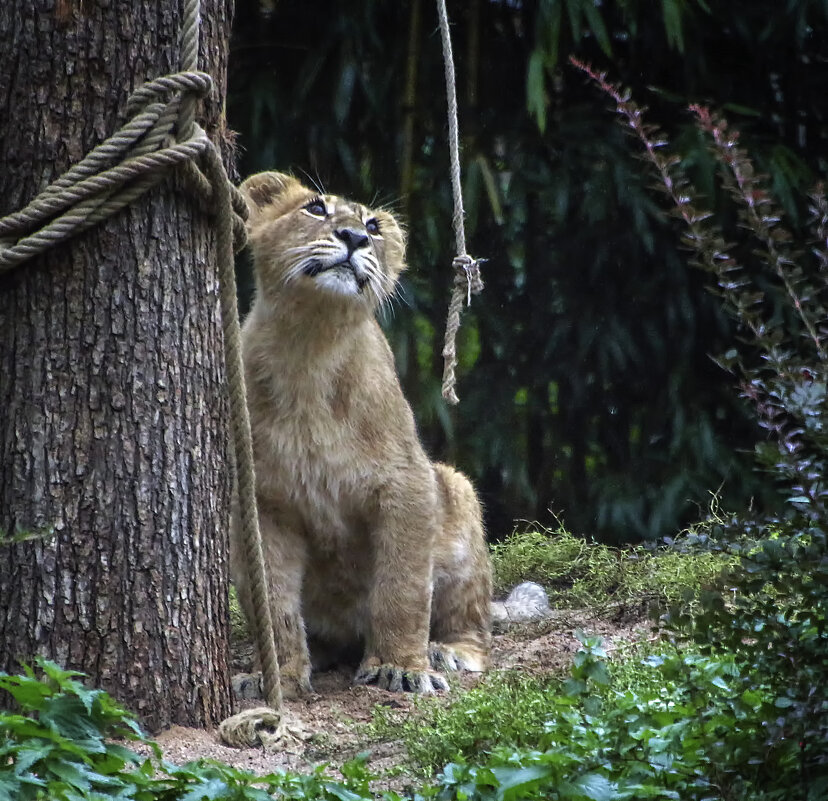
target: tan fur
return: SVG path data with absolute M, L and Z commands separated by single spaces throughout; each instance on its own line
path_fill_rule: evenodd
M 429 462 L 419 441 L 411 409 L 402 394 L 389 346 L 374 316 L 378 306 L 390 298 L 404 263 L 404 235 L 392 215 L 310 190 L 288 175 L 264 173 L 248 178 L 241 187 L 251 209 L 248 224 L 257 280 L 256 301 L 243 327 L 243 349 L 255 455 L 260 522 L 270 583 L 269 594 L 285 694 L 290 697 L 310 689 L 311 657 L 320 667 L 363 649 L 355 680 L 392 689 L 430 690 L 447 686 L 434 668 L 483 670 L 490 645 L 490 571 L 478 500 L 468 480 L 453 468 Z M 231 570 L 243 605 L 250 614 L 246 570 L 235 524 L 231 544 Z

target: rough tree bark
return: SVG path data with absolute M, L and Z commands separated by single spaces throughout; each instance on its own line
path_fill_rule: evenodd
M 168 182 L 102 225 L 0 279 L 0 527 L 7 532 L 32 529 L 42 537 L 0 548 L 0 667 L 9 671 L 38 653 L 83 672 L 138 713 L 150 731 L 170 724 L 209 725 L 229 714 L 226 544 L 231 487 L 217 277 L 210 221 Z M 5 0 L 0 11 L 0 217 L 19 208 L 121 124 L 127 95 L 143 81 L 178 70 L 183 0 Z M 221 126 L 232 0 L 203 0 L 199 67 L 213 75 L 217 89 L 198 115 L 210 133 Z

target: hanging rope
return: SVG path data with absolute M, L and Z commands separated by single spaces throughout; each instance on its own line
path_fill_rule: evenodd
M 247 211 L 245 201 L 230 183 L 217 150 L 211 146 L 206 153 L 205 165 L 208 179 L 214 187 L 220 187 L 222 208 L 218 210 L 217 248 L 219 257 L 222 317 L 224 329 L 224 353 L 230 396 L 230 414 L 234 446 L 240 523 L 246 564 L 248 568 L 254 618 L 251 622 L 261 665 L 265 698 L 276 720 L 268 728 L 249 725 L 249 714 L 241 713 L 223 722 L 220 728 L 226 737 L 237 745 L 243 731 L 250 747 L 260 741 L 273 749 L 285 735 L 280 675 L 268 596 L 268 585 L 258 516 L 251 429 L 243 368 L 233 255 L 233 240 L 229 228 L 223 221 L 232 219 L 230 193 L 235 191 Z M 197 69 L 200 16 L 200 0 L 186 0 L 182 47 L 182 62 L 185 69 Z M 182 109 L 182 125 L 185 129 L 198 127 L 194 121 L 194 102 L 187 97 Z M 275 737 L 267 744 L 264 738 L 265 731 Z
M 482 292 L 483 284 L 480 272 L 480 260 L 474 259 L 467 254 L 466 249 L 459 149 L 458 120 L 455 73 L 448 18 L 445 0 L 437 0 L 438 12 L 444 60 L 448 113 L 449 148 L 451 169 L 451 182 L 454 205 L 453 222 L 457 254 L 452 263 L 454 274 L 452 295 L 448 311 L 443 351 L 444 365 L 442 396 L 450 403 L 457 404 L 459 400 L 455 388 L 456 382 L 455 369 L 457 364 L 456 349 L 456 336 L 460 326 L 460 318 L 464 299 L 469 306 L 472 294 Z
M 278 662 L 267 594 L 267 582 L 257 513 L 252 445 L 242 362 L 233 255 L 247 243 L 244 221 L 247 215 L 246 201 L 229 181 L 218 150 L 195 121 L 196 101 L 211 92 L 211 76 L 197 70 L 200 0 L 186 0 L 182 36 L 182 72 L 146 82 L 133 93 L 127 103 L 128 122 L 43 191 L 22 210 L 0 219 L 0 275 L 117 213 L 162 181 L 176 167 L 188 189 L 215 221 L 225 356 L 243 542 L 249 568 L 255 618 L 252 622 L 262 668 L 265 697 L 271 708 L 264 725 L 261 708 L 255 726 L 239 715 L 224 722 L 221 727 L 236 744 L 252 744 L 250 731 L 255 733 L 255 741 L 277 744 L 293 733 L 293 727 L 284 719 Z M 204 172 L 195 165 L 201 159 Z

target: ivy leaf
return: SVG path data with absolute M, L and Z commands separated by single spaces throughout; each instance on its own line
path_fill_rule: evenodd
M 48 766 L 50 771 L 55 775 L 71 786 L 83 791 L 88 791 L 92 788 L 84 770 L 76 763 L 61 759 L 50 761 Z
M 99 729 L 86 715 L 86 710 L 84 704 L 79 698 L 69 695 L 60 695 L 50 700 L 46 707 L 41 713 L 41 722 L 46 725 L 50 725 L 63 736 L 76 741 L 81 740 L 99 743 L 98 751 L 104 751 L 101 741 L 101 733 Z
M 577 778 L 572 782 L 562 782 L 557 788 L 562 798 L 585 798 L 591 801 L 612 801 L 617 786 L 601 774 L 591 773 Z
M 550 775 L 550 769 L 545 766 L 534 766 L 517 768 L 499 767 L 493 768 L 492 772 L 498 783 L 497 800 L 506 800 L 518 797 L 516 793 L 518 789 L 525 788 Z
M 323 785 L 326 792 L 340 801 L 363 801 L 363 796 L 353 792 L 341 784 L 330 782 Z
M 23 711 L 33 710 L 38 711 L 42 709 L 46 699 L 53 694 L 52 688 L 36 679 L 33 675 L 21 676 L 10 676 L 4 673 L 0 673 L 0 689 L 5 690 L 15 698 Z
M 216 778 L 211 778 L 193 787 L 181 797 L 181 801 L 214 801 L 228 797 L 228 786 L 223 780 Z
M 47 757 L 55 749 L 55 745 L 51 743 L 40 744 L 35 741 L 30 741 L 16 750 L 14 757 L 14 770 L 15 774 L 20 775 L 28 771 L 31 766 Z
M 583 794 L 592 801 L 610 801 L 615 791 L 616 785 L 600 774 L 587 774 L 574 782 L 575 786 L 582 790 Z
M 6 774 L 0 776 L 0 801 L 17 801 L 20 799 L 21 783 L 17 777 Z

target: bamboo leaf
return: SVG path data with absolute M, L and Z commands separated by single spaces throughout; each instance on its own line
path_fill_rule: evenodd
M 483 154 L 479 154 L 476 159 L 481 172 L 486 192 L 494 218 L 498 225 L 502 225 L 504 221 L 503 215 L 503 211 L 494 177 L 488 161 Z
M 577 43 L 580 39 L 582 34 L 581 19 L 583 11 L 583 6 L 584 2 L 592 2 L 592 0 L 566 0 L 567 12 L 568 17 L 573 40 Z
M 541 132 L 545 132 L 546 124 L 545 71 L 543 53 L 538 49 L 534 49 L 529 59 L 527 74 L 527 109 L 530 115 L 534 117 Z
M 681 0 L 662 0 L 662 10 L 665 30 L 669 45 L 676 48 L 680 53 L 684 53 L 684 45 L 682 25 L 682 9 Z
M 356 79 L 357 72 L 356 65 L 351 60 L 342 67 L 334 99 L 334 115 L 338 125 L 342 126 L 347 116 L 350 109 L 353 97 L 353 91 Z
M 587 2 L 583 7 L 584 12 L 590 27 L 591 31 L 602 50 L 608 57 L 612 55 L 612 50 L 609 35 L 603 19 L 597 7 L 591 2 Z

